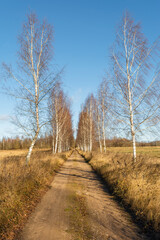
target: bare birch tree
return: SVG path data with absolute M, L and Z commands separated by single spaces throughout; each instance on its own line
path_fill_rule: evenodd
M 32 150 L 38 137 L 39 133 L 41 129 L 47 122 L 45 113 L 46 109 L 46 99 L 50 91 L 54 87 L 55 83 L 59 76 L 59 74 L 55 75 L 54 73 L 50 71 L 50 64 L 52 59 L 53 53 L 53 48 L 52 44 L 53 38 L 53 27 L 45 21 L 42 23 L 39 22 L 35 14 L 30 14 L 28 17 L 26 22 L 24 23 L 22 32 L 18 39 L 20 47 L 18 54 L 18 69 L 16 75 L 8 65 L 3 64 L 6 71 L 11 79 L 14 80 L 13 85 L 17 84 L 15 90 L 10 93 L 22 101 L 18 109 L 16 121 L 17 125 L 22 128 L 24 132 L 32 138 L 32 142 L 27 155 L 26 160 L 27 164 L 29 163 Z
M 127 13 L 123 18 L 122 23 L 118 29 L 116 36 L 116 40 L 113 46 L 112 51 L 112 57 L 114 69 L 114 77 L 112 82 L 114 91 L 113 100 L 115 104 L 114 113 L 114 117 L 118 119 L 121 127 L 129 128 L 131 134 L 133 146 L 133 158 L 136 162 L 136 135 L 143 130 L 146 130 L 156 124 L 159 118 L 158 115 L 159 108 L 159 104 L 157 100 L 157 88 L 159 81 L 159 69 L 156 65 L 156 51 L 159 46 L 159 39 L 156 41 L 149 48 L 147 40 L 141 31 L 140 25 L 134 23 Z
M 101 126 L 102 122 L 101 116 L 100 105 L 98 97 L 96 100 L 95 109 L 95 116 L 94 114 L 95 118 L 96 128 L 99 145 L 100 150 L 101 154 L 103 151 L 103 147 L 101 146 L 103 146 L 102 139 L 103 141 L 102 130 L 102 124 Z
M 92 93 L 86 100 L 79 117 L 78 129 L 77 136 L 77 145 L 84 151 L 89 151 L 91 152 L 93 148 L 93 144 L 95 140 L 95 125 L 94 121 L 95 107 L 96 102 L 94 97 Z
M 82 110 L 79 116 L 78 129 L 76 141 L 78 148 L 79 148 L 83 151 L 89 151 L 89 117 L 87 113 L 88 112 L 85 112 L 82 106 Z
M 104 78 L 99 87 L 97 95 L 97 115 L 97 122 L 98 134 L 100 134 L 99 139 L 99 143 L 101 137 L 101 144 L 102 146 L 100 146 L 101 151 L 102 151 L 102 147 L 103 145 L 103 149 L 105 153 L 106 151 L 106 141 L 107 127 L 109 126 L 109 122 L 110 104 L 110 97 L 109 86 L 109 82 L 107 78 Z
M 94 131 L 94 111 L 95 99 L 92 93 L 86 100 L 85 107 L 85 109 L 83 110 L 85 110 L 87 114 L 89 119 L 88 120 L 89 137 L 88 135 L 89 138 L 88 140 L 89 146 L 89 151 L 91 152 L 93 147 Z
M 52 147 L 52 152 L 55 153 L 65 151 L 69 149 L 73 143 L 74 140 L 73 135 L 72 120 L 70 107 L 70 103 L 67 97 L 64 93 L 59 84 L 52 90 L 49 101 L 49 114 L 51 119 L 50 121 L 52 129 L 53 136 Z

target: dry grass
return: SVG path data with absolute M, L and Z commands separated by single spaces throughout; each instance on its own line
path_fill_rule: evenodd
M 27 154 L 27 150 L 26 149 L 24 150 L 0 150 L 0 161 L 4 159 L 5 158 L 11 156 L 9 157 L 14 156 L 23 156 Z
M 21 149 L 23 150 L 19 149 L 15 149 L 17 150 L 0 150 L 0 160 L 2 160 L 7 157 L 16 156 L 26 156 L 27 152 L 28 154 L 28 149 Z M 47 149 L 33 149 L 33 153 L 36 152 L 40 152 L 47 151 Z
M 151 152 L 151 147 L 147 149 L 146 153 L 139 154 L 137 159 L 137 163 L 133 164 L 132 161 L 132 156 L 130 153 L 126 153 L 122 152 L 120 153 L 108 151 L 106 154 L 102 154 L 94 152 L 92 153 L 93 157 L 89 162 L 94 169 L 104 178 L 112 192 L 122 200 L 124 204 L 130 208 L 134 213 L 137 218 L 143 221 L 144 226 L 147 230 L 152 229 L 155 231 L 160 231 L 160 158 L 149 157 L 153 154 L 147 154 Z M 81 152 L 84 156 L 86 154 Z M 88 153 L 87 156 L 88 159 Z
M 23 225 L 27 217 L 35 205 L 37 201 L 39 201 L 41 196 L 47 189 L 49 184 L 53 178 L 55 172 L 63 163 L 68 156 L 69 152 L 67 153 L 56 155 L 53 156 L 49 150 L 34 151 L 31 163 L 29 167 L 25 167 L 25 157 L 26 151 L 17 150 L 15 151 L 1 151 L 0 181 L 0 239 L 8 239 L 6 240 L 14 239 L 16 234 Z
M 146 146 L 142 147 L 137 147 L 137 154 L 138 156 L 144 154 L 142 155 L 146 155 L 152 157 L 160 158 L 160 146 Z M 111 147 L 107 148 L 109 150 L 107 151 L 120 153 L 122 152 L 123 153 L 131 153 L 133 152 L 132 147 Z

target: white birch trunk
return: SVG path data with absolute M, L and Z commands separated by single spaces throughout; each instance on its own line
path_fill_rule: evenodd
M 134 127 L 133 113 L 132 98 L 130 80 L 131 82 L 131 77 L 129 67 L 129 58 L 127 46 L 126 29 L 126 20 L 125 18 L 124 33 L 124 44 L 126 59 L 126 67 L 127 73 L 128 89 L 128 99 L 130 115 L 130 125 L 132 138 L 133 150 L 133 161 L 136 162 L 136 143 Z
M 59 126 L 58 121 L 57 110 L 56 113 L 56 133 L 55 146 L 55 151 L 53 152 L 57 153 L 58 144 L 59 134 Z
M 133 148 L 133 157 L 135 163 L 136 161 L 136 143 L 135 134 L 134 132 L 132 136 Z
M 53 134 L 52 145 L 52 152 L 54 155 L 55 151 L 55 145 L 54 136 Z
M 38 131 L 33 139 L 29 149 L 28 153 L 26 157 L 26 165 L 28 165 L 30 161 L 31 154 L 36 141 L 39 133 L 39 131 Z
M 99 143 L 100 151 L 102 154 L 102 145 L 100 135 L 99 136 Z
M 99 143 L 100 151 L 102 154 L 102 147 L 101 136 L 100 123 L 99 108 L 98 110 L 99 105 L 97 108 L 97 120 L 98 124 L 97 122 L 98 130 L 98 135 Z
M 134 125 L 133 114 L 132 99 L 131 91 L 130 86 L 130 77 L 128 73 L 128 86 L 129 102 L 130 118 L 131 135 L 132 137 L 133 153 L 133 161 L 136 162 L 136 141 L 135 136 Z M 128 64 L 127 66 L 127 73 L 128 71 Z
M 28 165 L 33 148 L 38 137 L 40 129 L 39 122 L 39 66 L 40 62 L 37 63 L 37 71 L 35 70 L 34 65 L 34 59 L 33 55 L 34 43 L 33 39 L 34 31 L 34 26 L 35 25 L 31 26 L 31 44 L 30 48 L 31 52 L 30 52 L 32 75 L 33 75 L 35 91 L 35 100 L 36 122 L 36 133 L 34 137 L 28 152 L 26 159 L 26 164 Z M 41 44 L 41 50 L 42 52 L 42 42 Z M 41 55 L 41 51 L 40 54 L 39 58 L 40 60 Z
M 103 130 L 102 129 L 103 133 L 103 144 L 105 154 L 106 152 L 106 142 L 105 129 L 105 118 L 104 109 L 104 105 L 101 107 L 103 107 L 103 111 L 101 112 L 103 112 L 102 123 L 102 128 Z
M 56 153 L 57 152 L 58 144 L 58 133 L 56 133 L 55 148 L 54 152 Z
M 93 124 L 92 120 L 93 122 L 92 117 L 92 98 L 90 101 L 90 137 L 89 150 L 91 153 L 92 149 L 92 135 L 93 128 Z

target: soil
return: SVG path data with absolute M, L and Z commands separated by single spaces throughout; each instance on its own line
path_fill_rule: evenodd
M 133 222 L 130 216 L 114 199 L 108 192 L 105 186 L 92 169 L 76 151 L 74 151 L 70 158 L 65 163 L 61 169 L 56 175 L 52 183 L 48 192 L 44 196 L 29 219 L 19 238 L 23 240 L 86 240 L 90 239 L 94 240 L 138 240 L 147 239 L 141 232 L 141 230 Z

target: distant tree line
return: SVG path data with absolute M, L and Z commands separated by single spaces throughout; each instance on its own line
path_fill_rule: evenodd
M 9 150 L 24 149 L 28 149 L 30 145 L 32 140 L 28 138 L 21 137 L 21 138 L 17 136 L 18 137 L 12 138 L 2 138 L 2 140 L 0 142 L 0 150 Z M 38 138 L 35 144 L 35 148 L 42 149 L 40 148 L 45 148 L 52 149 L 52 150 L 55 154 L 55 145 L 53 145 L 53 136 L 51 135 L 42 136 Z M 128 139 L 124 138 L 120 138 L 114 137 L 111 139 L 106 139 L 105 142 L 106 146 L 109 147 L 132 147 L 132 141 Z M 145 142 L 141 141 L 142 142 L 137 142 L 137 146 L 160 146 L 160 141 Z M 99 147 L 99 143 L 94 137 L 93 144 L 93 149 L 98 149 Z M 74 147 L 74 139 L 72 135 L 70 138 L 70 147 Z M 68 145 L 67 144 L 67 148 L 64 147 L 63 150 L 68 149 Z M 66 146 L 65 144 L 63 145 Z
M 28 149 L 30 145 L 32 140 L 30 138 L 26 138 L 22 137 L 21 138 L 17 136 L 18 137 L 12 138 L 2 138 L 2 140 L 0 142 L 0 150 L 5 150 L 22 149 Z M 36 148 L 51 148 L 52 146 L 52 137 L 51 135 L 49 136 L 43 136 L 38 138 L 35 145 Z

